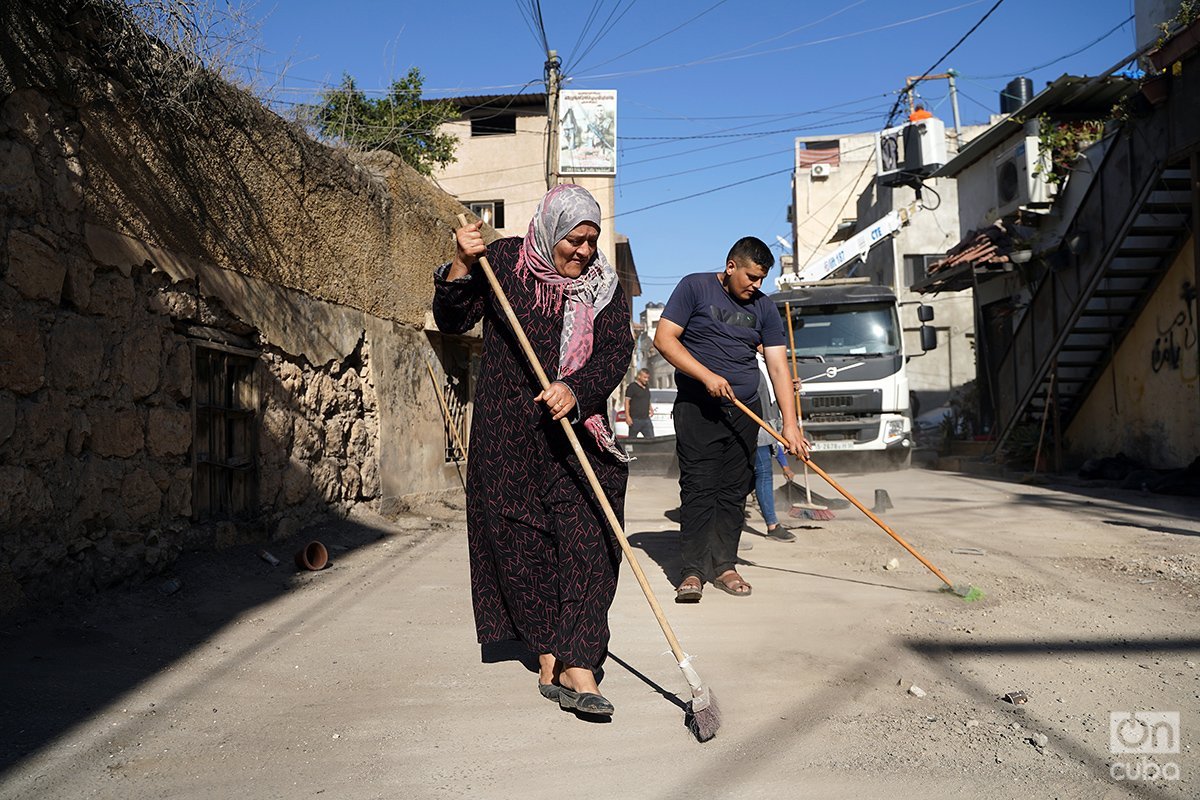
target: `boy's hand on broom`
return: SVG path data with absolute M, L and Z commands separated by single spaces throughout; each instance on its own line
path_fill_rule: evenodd
M 784 425 L 782 434 L 784 439 L 788 442 L 787 452 L 800 458 L 805 461 L 809 461 L 810 444 L 804 437 L 801 432 L 798 424 L 794 422 L 789 422 Z

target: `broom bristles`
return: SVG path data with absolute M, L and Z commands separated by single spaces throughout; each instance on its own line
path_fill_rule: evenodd
M 966 602 L 975 602 L 984 599 L 984 593 L 979 588 L 972 585 L 956 584 L 950 587 L 946 587 L 942 590 L 955 594 Z
M 814 508 L 794 507 L 789 511 L 789 515 L 795 518 L 823 521 L 833 520 L 836 516 L 833 511 L 826 508 Z
M 699 742 L 706 742 L 714 737 L 721 723 L 721 715 L 713 693 L 703 684 L 691 663 L 692 657 L 686 655 L 679 665 L 691 689 L 693 699 L 687 705 L 685 715 L 685 724 Z
M 705 688 L 688 704 L 685 716 L 685 724 L 700 743 L 710 741 L 716 734 L 721 724 L 721 712 L 712 691 Z

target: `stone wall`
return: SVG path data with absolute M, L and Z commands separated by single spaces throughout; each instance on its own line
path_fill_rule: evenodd
M 152 104 L 130 86 L 150 73 L 106 45 L 106 18 L 93 14 L 96 2 L 43 3 L 15 0 L 0 9 L 0 496 L 0 614 L 19 604 L 89 591 L 162 571 L 186 548 L 223 546 L 288 536 L 316 512 L 344 512 L 359 502 L 394 512 L 415 498 L 460 487 L 456 470 L 446 465 L 441 420 L 424 363 L 437 363 L 438 338 L 423 331 L 431 293 L 430 267 L 450 255 L 449 229 L 460 207 L 389 154 L 351 159 L 315 143 L 233 87 L 209 81 L 185 112 Z M 253 365 L 254 502 L 240 512 L 198 519 L 197 474 L 196 349 L 236 352 Z

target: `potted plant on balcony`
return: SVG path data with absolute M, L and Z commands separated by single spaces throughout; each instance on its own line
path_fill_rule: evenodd
M 1146 55 L 1149 61 L 1160 72 L 1166 73 L 1172 65 L 1184 55 L 1200 45 L 1200 0 L 1183 0 L 1175 16 L 1158 26 L 1162 34 L 1159 39 L 1158 47 Z

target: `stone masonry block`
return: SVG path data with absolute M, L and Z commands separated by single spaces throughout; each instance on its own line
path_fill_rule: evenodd
M 144 436 L 141 415 L 137 409 L 127 408 L 100 409 L 92 413 L 92 451 L 98 455 L 103 456 L 127 458 L 134 455 L 144 448 Z
M 13 214 L 30 215 L 41 205 L 41 192 L 37 177 L 32 154 L 28 148 L 16 142 L 0 140 L 0 206 L 6 206 Z
M 192 427 L 190 411 L 171 408 L 153 408 L 148 411 L 146 443 L 147 450 L 154 458 L 167 458 L 180 456 L 187 453 L 192 442 Z
M 14 230 L 8 236 L 9 265 L 6 280 L 28 299 L 48 301 L 56 305 L 60 302 L 66 271 L 65 259 L 52 248 L 41 240 L 23 231 Z
M 50 352 L 47 370 L 51 385 L 68 390 L 87 389 L 94 387 L 99 378 L 104 355 L 103 329 L 92 319 L 75 315 L 61 316 L 50 333 Z
M 27 394 L 35 391 L 44 385 L 46 356 L 37 321 L 33 316 L 23 313 L 20 309 L 0 308 L 0 331 L 5 332 L 0 337 L 0 388 L 10 389 L 18 394 Z

